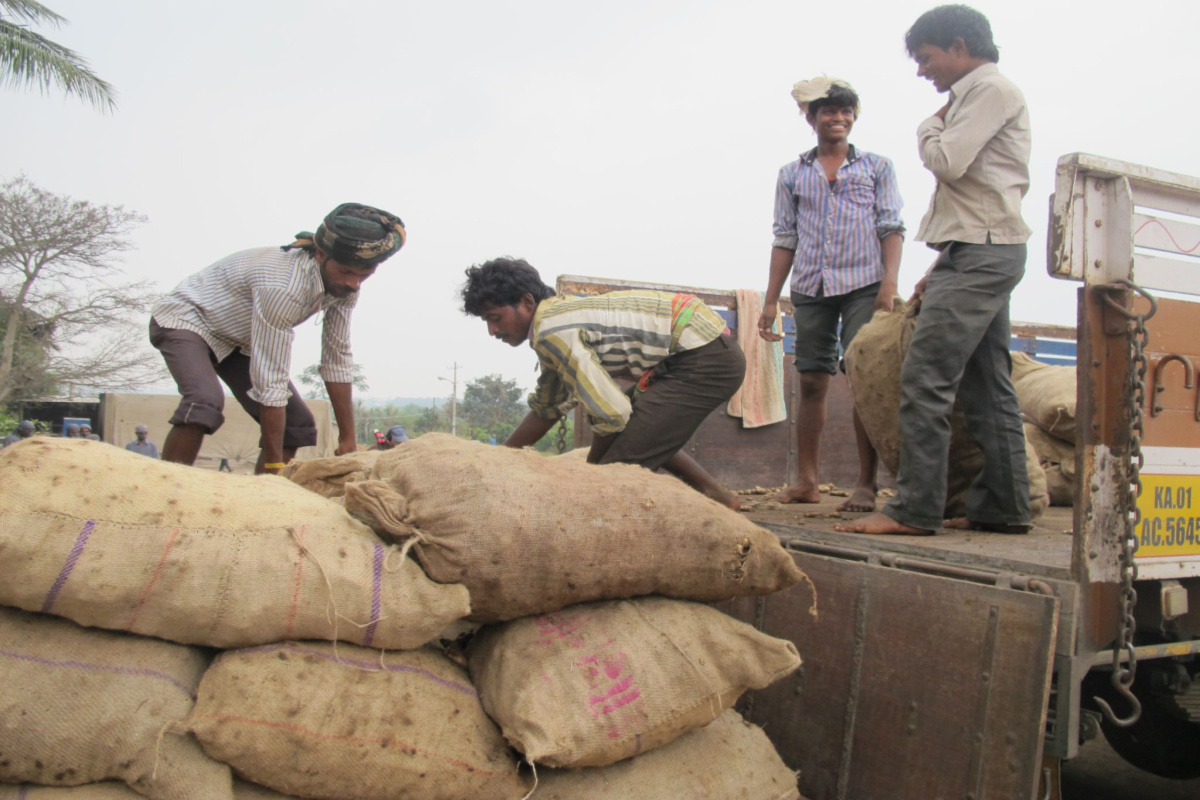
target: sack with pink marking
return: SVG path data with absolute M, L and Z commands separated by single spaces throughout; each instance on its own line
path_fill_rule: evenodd
M 118 779 L 153 800 L 233 800 L 230 768 L 207 757 L 195 740 L 184 732 L 182 722 L 192 710 L 197 687 L 209 660 L 204 651 L 148 638 L 84 628 L 62 619 L 0 607 L 0 772 L 0 782 L 74 786 Z M 86 797 L 122 797 L 118 789 L 104 784 Z
M 334 503 L 275 476 L 230 475 L 159 461 L 94 441 L 34 437 L 0 452 L 0 603 L 63 616 L 85 625 L 142 633 L 184 643 L 228 647 L 267 643 L 287 638 L 338 639 L 388 648 L 417 648 L 470 611 L 465 587 L 433 583 L 420 569 Z
M 344 800 L 392 800 L 398 798 L 457 800 L 518 800 L 530 789 L 495 724 L 487 717 L 464 669 L 432 649 L 385 653 L 347 645 L 290 642 L 220 654 L 201 682 L 197 704 L 188 724 L 211 756 L 232 765 L 240 775 L 276 790 L 298 796 Z
M 796 786 L 796 774 L 785 765 L 761 728 L 745 721 L 731 708 L 707 726 L 685 734 L 670 744 L 646 754 L 607 766 L 569 770 L 540 770 L 536 799 L 541 800 L 676 800 L 680 798 L 719 798 L 723 800 L 802 800 Z
M 468 653 L 471 674 L 489 715 L 499 723 L 508 741 L 532 761 L 555 767 L 578 767 L 610 764 L 664 746 L 688 731 L 709 723 L 748 689 L 760 689 L 795 670 L 801 662 L 793 643 L 768 636 L 706 605 L 655 597 L 585 604 L 549 614 L 486 627 L 474 639 Z

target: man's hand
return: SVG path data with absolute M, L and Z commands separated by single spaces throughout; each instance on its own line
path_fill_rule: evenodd
M 768 341 L 775 342 L 782 341 L 783 337 L 782 332 L 775 332 L 774 329 L 778 312 L 778 302 L 764 304 L 762 312 L 758 321 L 758 332 L 761 338 Z
M 940 110 L 936 112 L 934 116 L 944 121 L 953 101 L 954 100 L 948 100 L 944 106 Z
M 874 307 L 874 311 L 882 311 L 891 312 L 894 307 L 894 302 L 898 289 L 897 284 L 893 282 L 883 281 L 875 300 Z
M 356 438 L 352 430 L 348 435 L 344 434 L 340 436 L 338 446 L 335 450 L 334 455 L 339 456 L 357 452 L 358 448 Z

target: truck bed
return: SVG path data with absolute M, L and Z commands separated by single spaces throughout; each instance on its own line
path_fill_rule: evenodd
M 822 493 L 821 503 L 782 505 L 767 501 L 761 496 L 743 496 L 743 515 L 785 539 L 835 548 L 900 555 L 968 568 L 980 568 L 1062 580 L 1070 577 L 1073 519 L 1073 508 L 1050 506 L 1028 534 L 1012 535 L 939 529 L 933 536 L 887 536 L 836 532 L 833 525 L 865 516 L 861 513 L 838 512 L 836 507 L 846 499 Z M 886 500 L 882 496 L 879 501 L 880 508 Z

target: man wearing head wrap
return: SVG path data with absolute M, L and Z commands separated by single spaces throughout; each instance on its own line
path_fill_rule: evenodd
M 378 444 L 377 449 L 382 450 L 389 450 L 402 443 L 409 441 L 406 429 L 401 425 L 394 425 L 389 429 L 387 433 Z
M 405 244 L 406 232 L 401 220 L 389 212 L 358 204 L 342 204 L 327 215 L 315 233 L 301 232 L 290 245 L 241 251 L 220 260 L 185 280 L 154 307 L 150 324 L 150 342 L 161 352 L 182 396 L 163 447 L 162 460 L 192 464 L 198 455 L 205 435 L 216 431 L 223 423 L 224 394 L 219 381 L 224 381 L 240 404 L 261 426 L 261 450 L 256 472 L 278 472 L 299 447 L 317 444 L 316 422 L 289 378 L 294 328 L 318 313 L 324 312 L 320 369 L 340 432 L 338 454 L 356 451 L 352 398 L 353 364 L 350 345 L 350 319 L 362 282 Z
M 79 426 L 79 438 L 95 441 L 100 441 L 100 437 L 93 433 L 89 423 L 81 423 Z
M 76 423 L 68 423 L 64 428 L 63 436 L 66 438 L 80 438 L 80 426 Z
M 891 310 L 896 291 L 904 228 L 901 216 L 902 202 L 891 160 L 850 145 L 848 136 L 859 115 L 859 98 L 848 82 L 824 76 L 795 84 L 792 95 L 817 137 L 817 145 L 780 170 L 776 190 L 773 246 L 764 309 L 758 323 L 760 336 L 772 342 L 783 339 L 774 329 L 780 292 L 790 272 L 795 334 L 795 366 L 800 375 L 800 401 L 797 413 L 797 480 L 772 498 L 781 503 L 814 503 L 819 501 L 819 447 L 826 414 L 826 394 L 839 365 L 839 320 L 843 352 L 861 326 L 870 320 L 875 310 Z M 854 422 L 860 470 L 855 490 L 839 511 L 871 511 L 875 508 L 877 456 L 855 411 Z
M 29 420 L 22 420 L 18 425 L 14 432 L 6 436 L 0 443 L 0 448 L 6 447 L 34 435 L 35 429 L 34 424 Z
M 136 440 L 127 444 L 125 449 L 129 451 L 141 454 L 156 459 L 160 457 L 158 449 L 156 444 L 148 440 L 148 435 L 149 429 L 145 424 L 140 424 L 135 427 L 135 432 Z

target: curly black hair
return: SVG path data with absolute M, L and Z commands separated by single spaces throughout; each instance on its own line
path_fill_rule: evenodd
M 970 56 L 995 63 L 999 61 L 999 52 L 994 42 L 989 21 L 981 12 L 961 3 L 936 7 L 922 14 L 905 35 L 905 46 L 910 57 L 915 56 L 915 51 L 925 43 L 948 51 L 955 38 L 962 37 Z
M 859 104 L 859 97 L 853 89 L 839 84 L 833 84 L 825 97 L 812 101 L 808 106 L 807 116 L 815 120 L 818 110 L 823 106 L 831 106 L 837 108 L 854 108 L 856 117 Z
M 537 270 L 523 259 L 500 257 L 469 268 L 465 271 L 467 278 L 461 290 L 464 313 L 475 316 L 482 316 L 486 306 L 517 305 L 524 294 L 531 294 L 537 303 L 556 294 L 554 289 L 544 284 Z

